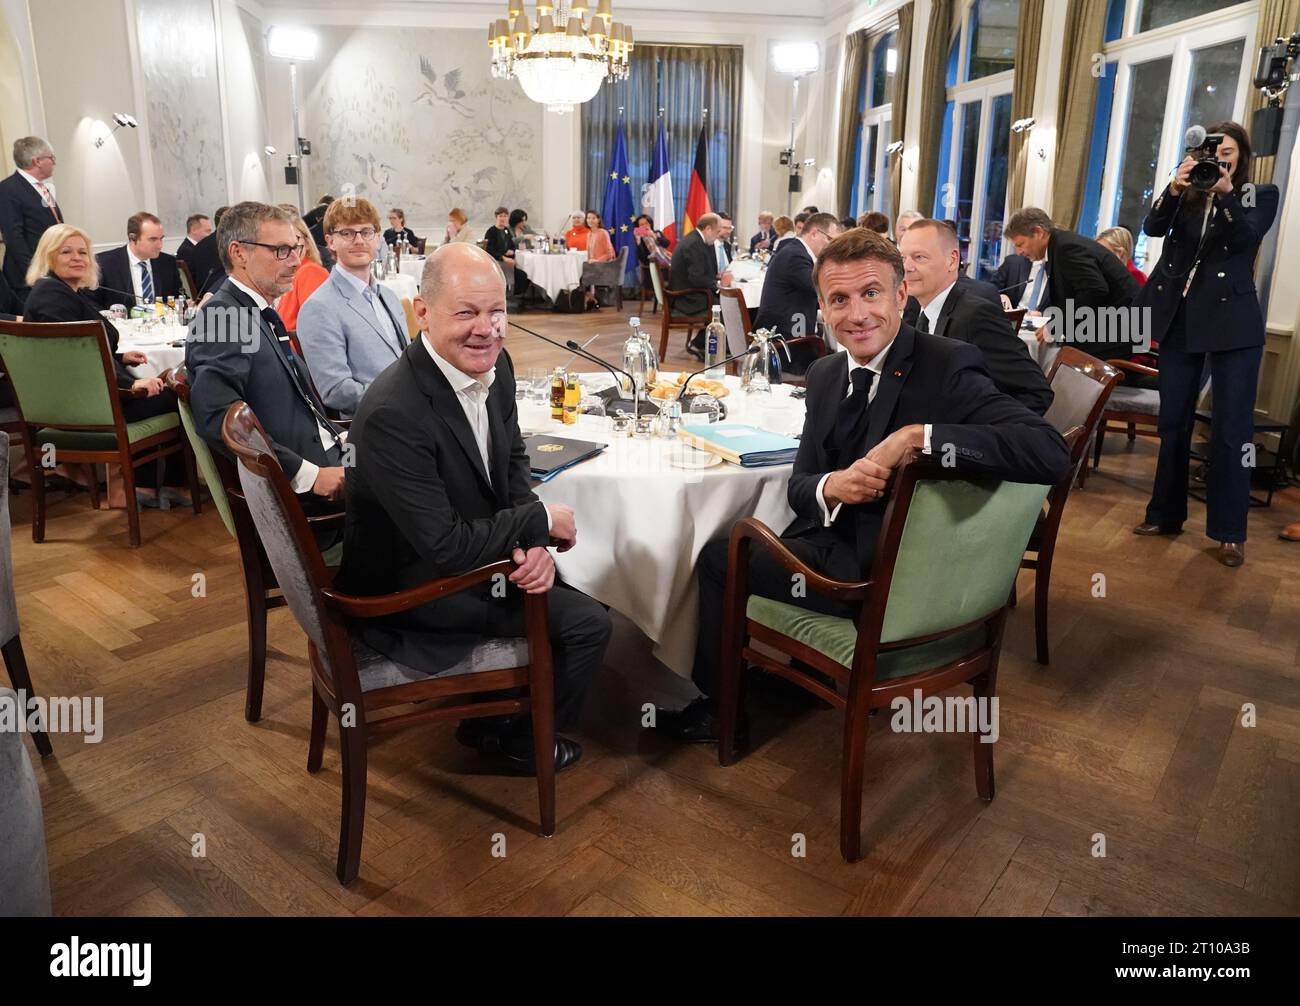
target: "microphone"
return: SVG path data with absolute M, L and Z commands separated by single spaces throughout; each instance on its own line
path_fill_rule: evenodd
M 1205 128 L 1198 124 L 1194 124 L 1185 131 L 1184 141 L 1185 147 L 1193 149 L 1201 147 L 1205 142 L 1207 136 L 1207 132 Z
M 627 377 L 630 385 L 635 389 L 636 385 L 631 375 L 625 371 L 614 367 L 606 361 L 588 352 L 573 340 L 569 340 L 567 344 L 561 343 L 523 326 L 513 321 L 506 321 L 509 326 L 531 335 L 558 348 L 572 350 L 574 354 L 598 365 L 609 371 L 614 376 L 617 387 L 619 373 Z M 634 397 L 634 412 L 637 409 Z
M 716 363 L 710 364 L 688 375 L 683 382 L 676 399 L 680 402 L 692 379 L 716 367 L 720 367 L 753 354 L 757 348 L 756 343 L 742 352 Z
M 132 291 L 127 291 L 115 289 L 101 284 L 95 289 L 123 295 L 129 298 L 132 304 L 143 298 Z
M 565 365 L 566 369 L 578 355 L 578 351 L 583 351 L 598 339 L 601 337 L 599 333 L 593 336 L 579 347 L 571 357 L 566 361 Z M 573 340 L 569 340 L 571 343 Z
M 1029 283 L 1028 279 L 1020 282 L 996 291 L 1000 294 L 1007 293 L 1025 286 Z

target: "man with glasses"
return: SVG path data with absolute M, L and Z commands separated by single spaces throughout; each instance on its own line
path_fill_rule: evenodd
M 813 266 L 822 249 L 843 230 L 839 222 L 831 213 L 815 213 L 806 220 L 802 233 L 794 240 L 783 242 L 770 261 L 764 281 L 759 310 L 754 322 L 755 328 L 765 328 L 782 335 L 794 338 L 815 335 L 817 312 L 817 293 L 812 281 Z
M 52 181 L 56 160 L 50 145 L 40 137 L 30 136 L 17 139 L 12 147 L 16 171 L 0 183 L 0 234 L 5 244 L 3 274 L 14 294 L 20 301 L 25 300 L 28 290 L 25 277 L 38 241 L 47 228 L 64 221 L 56 200 Z
M 298 315 L 297 334 L 313 378 L 325 404 L 347 418 L 354 414 L 367 387 L 385 369 L 399 358 L 409 342 L 403 305 L 394 292 L 374 280 L 370 268 L 382 237 L 377 209 L 365 198 L 334 200 L 323 218 L 324 235 L 336 262 L 327 280 L 305 301 Z
M 222 262 L 228 276 L 190 325 L 185 359 L 191 386 L 191 407 L 199 433 L 219 451 L 228 454 L 221 437 L 221 424 L 232 402 L 247 401 L 271 440 L 277 458 L 309 516 L 341 509 L 344 489 L 343 436 L 327 416 L 306 369 L 291 348 L 283 323 L 270 304 L 290 288 L 304 248 L 290 216 L 278 207 L 244 201 L 227 210 L 215 231 Z

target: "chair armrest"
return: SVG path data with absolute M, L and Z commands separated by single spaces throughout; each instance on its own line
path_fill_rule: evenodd
M 1152 377 L 1158 377 L 1160 372 L 1156 369 L 1124 359 L 1111 359 L 1106 361 L 1107 364 L 1120 370 L 1136 374 Z
M 711 298 L 716 297 L 716 292 L 712 290 L 701 288 L 685 288 L 680 290 L 664 289 L 665 298 L 675 297 L 692 294 L 703 294 Z
M 315 529 L 327 528 L 333 525 L 341 525 L 344 521 L 346 517 L 346 512 L 340 511 L 336 513 L 324 514 L 306 517 L 308 524 Z
M 776 534 L 762 522 L 754 518 L 743 518 L 733 528 L 731 536 L 731 548 L 733 552 L 743 540 L 755 540 L 768 549 L 779 565 L 791 572 L 803 575 L 809 587 L 826 596 L 845 601 L 865 600 L 873 581 L 846 582 L 830 579 L 805 564 L 787 548 Z
M 502 560 L 456 576 L 436 579 L 406 590 L 384 595 L 360 596 L 343 593 L 332 588 L 323 588 L 320 594 L 327 605 L 343 615 L 358 618 L 373 618 L 403 612 L 460 591 L 490 579 L 498 573 L 507 576 L 517 568 L 512 561 Z
M 815 336 L 803 336 L 792 338 L 784 338 L 782 341 L 787 348 L 806 346 L 810 347 L 814 350 L 817 357 L 825 356 L 827 352 L 827 347 L 825 342 L 822 338 Z
M 148 393 L 145 389 L 129 388 L 118 388 L 119 397 L 124 400 L 128 400 L 148 397 Z

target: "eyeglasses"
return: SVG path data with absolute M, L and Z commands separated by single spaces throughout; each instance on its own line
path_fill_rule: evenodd
M 295 245 L 274 245 L 253 241 L 242 241 L 238 243 L 269 249 L 274 253 L 276 259 L 282 261 L 286 260 L 292 255 L 302 257 L 306 246 L 301 242 Z
M 38 156 L 32 160 L 37 161 L 48 159 L 52 165 L 56 163 L 56 159 L 55 155 L 51 154 Z
M 356 229 L 346 228 L 344 229 L 335 229 L 331 233 L 338 236 L 346 242 L 351 243 L 359 237 L 366 241 L 372 240 L 376 235 L 377 231 L 373 228 Z

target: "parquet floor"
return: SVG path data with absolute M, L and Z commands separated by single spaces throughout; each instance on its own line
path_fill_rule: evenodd
M 1197 505 L 1186 534 L 1176 540 L 1133 538 L 1153 468 L 1154 441 L 1113 438 L 1101 471 L 1068 503 L 1058 552 L 1052 607 L 1053 663 L 1045 669 L 1033 662 L 1031 574 L 1023 574 L 1003 656 L 996 800 L 985 806 L 976 797 L 967 736 L 892 733 L 878 725 L 869 740 L 864 820 L 866 860 L 846 866 L 838 852 L 839 720 L 835 713 L 771 696 L 756 702 L 754 752 L 730 769 L 719 768 L 713 749 L 672 747 L 639 728 L 641 703 L 686 695 L 682 683 L 649 660 L 647 642 L 622 621 L 580 731 L 588 756 L 559 782 L 559 830 L 549 841 L 536 837 L 533 781 L 490 775 L 442 726 L 389 735 L 371 746 L 369 803 L 361 875 L 345 890 L 333 878 L 339 808 L 339 761 L 333 727 L 321 773 L 304 771 L 310 695 L 303 637 L 284 608 L 272 613 L 264 718 L 255 726 L 242 720 L 245 649 L 243 598 L 235 548 L 214 511 L 144 514 L 144 547 L 130 551 L 121 513 L 89 511 L 84 494 L 54 505 L 45 544 L 31 544 L 27 494 L 14 500 L 16 576 L 24 645 L 38 689 L 49 695 L 103 695 L 106 724 L 102 744 L 56 735 L 54 756 L 38 763 L 56 911 L 61 914 L 519 914 L 574 915 L 855 914 L 1296 914 L 1300 909 L 1300 547 L 1277 541 L 1277 529 L 1300 514 L 1300 492 L 1252 514 L 1248 563 L 1234 572 L 1214 563 Z M 623 323 L 609 310 L 581 318 L 524 315 L 550 333 L 612 333 L 599 346 L 617 356 Z M 510 347 L 521 367 L 555 363 L 559 353 L 514 332 Z M 1253 703 L 1258 725 L 1241 725 L 1242 704 Z M 195 573 L 206 577 L 206 597 L 191 596 Z M 1096 573 L 1105 574 L 1105 597 L 1092 593 Z

